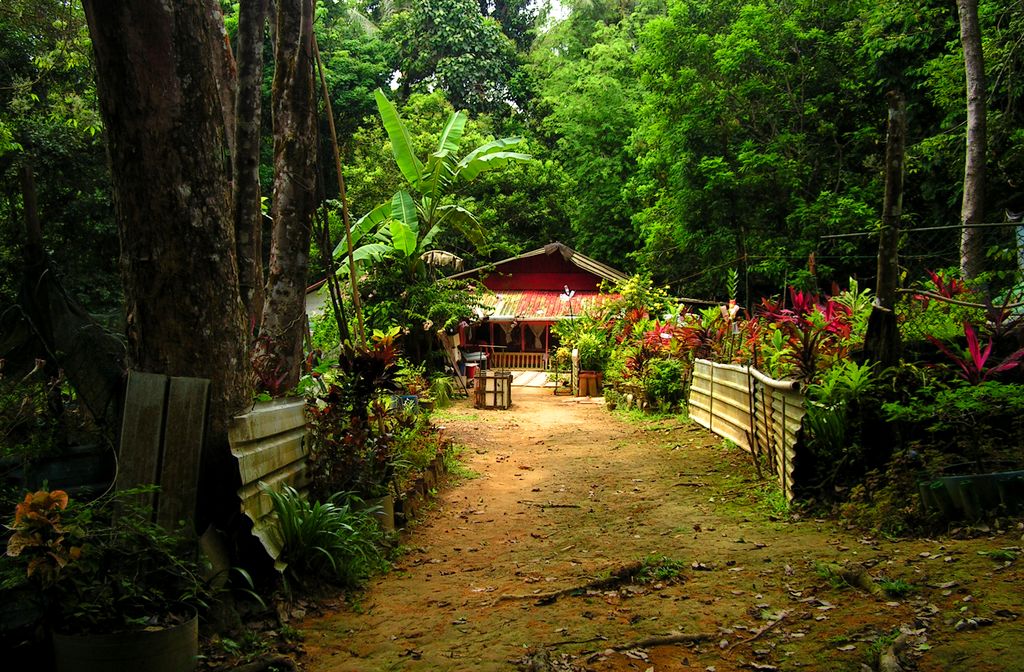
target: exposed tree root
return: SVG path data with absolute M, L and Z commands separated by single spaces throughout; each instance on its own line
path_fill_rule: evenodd
M 662 636 L 655 636 L 635 641 L 627 644 L 610 647 L 617 651 L 677 644 L 692 644 L 710 640 L 717 636 L 713 633 L 678 633 L 678 634 Z
M 760 629 L 753 635 L 745 639 L 735 642 L 726 649 L 723 653 L 723 657 L 727 657 L 736 647 L 750 643 L 754 641 L 783 621 L 785 617 L 785 613 L 782 613 L 779 618 L 766 625 Z
M 884 597 L 885 593 L 881 586 L 876 583 L 865 569 L 861 567 L 854 567 L 852 568 L 830 563 L 822 565 L 831 575 L 837 577 L 850 586 L 861 589 L 877 597 Z
M 900 634 L 893 643 L 880 654 L 878 668 L 879 672 L 903 672 L 904 670 L 900 661 L 900 655 L 907 647 L 910 637 L 906 634 Z
M 645 566 L 642 562 L 635 562 L 621 567 L 613 571 L 609 577 L 595 580 L 579 585 L 545 593 L 519 594 L 507 594 L 499 596 L 497 602 L 512 600 L 536 600 L 536 605 L 540 606 L 554 603 L 558 598 L 591 590 L 598 590 L 610 588 L 629 582 L 644 570 Z

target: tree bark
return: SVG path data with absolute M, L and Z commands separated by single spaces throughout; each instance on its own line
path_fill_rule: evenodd
M 218 93 L 220 98 L 226 141 L 230 157 L 235 155 L 236 121 L 236 102 L 238 83 L 237 67 L 224 21 L 224 17 L 218 0 L 208 0 L 210 11 L 213 17 L 213 24 L 218 33 L 219 41 L 213 46 L 216 50 L 216 66 L 215 73 L 217 80 Z
M 317 142 L 313 46 L 313 13 L 311 0 L 278 0 L 275 51 L 275 70 L 272 93 L 275 144 L 274 155 L 273 234 L 261 333 L 256 345 L 257 371 L 263 385 L 274 394 L 295 386 L 299 378 L 305 322 L 305 296 L 312 217 L 316 204 L 315 170 Z
M 899 224 L 902 212 L 902 199 L 905 157 L 906 121 L 903 95 L 890 91 L 887 95 L 888 107 L 888 123 L 885 168 L 885 187 L 881 229 L 879 235 L 877 271 L 876 301 L 871 313 L 865 338 L 865 352 L 870 360 L 889 366 L 898 362 L 900 346 L 899 333 L 894 310 L 896 305 L 899 272 L 898 255 Z
M 37 196 L 34 171 L 27 157 L 20 170 L 20 182 L 22 195 L 23 213 L 26 232 L 26 243 L 24 249 L 25 261 L 30 264 L 37 264 L 42 262 L 44 258 L 44 243 L 41 224 L 38 213 Z
M 264 287 L 262 241 L 262 218 L 260 180 L 260 135 L 262 119 L 262 91 L 264 30 L 267 14 L 267 0 L 242 0 L 239 5 L 238 35 L 237 40 L 238 85 L 235 106 L 235 142 L 233 168 L 233 202 L 235 221 L 236 251 L 239 270 L 239 286 L 251 333 L 261 323 L 264 299 Z
M 208 0 L 180 0 L 171 4 L 154 0 L 124 0 L 117 2 L 85 0 L 84 5 L 95 57 L 100 107 L 105 126 L 116 216 L 121 242 L 121 270 L 125 293 L 129 366 L 138 370 L 213 380 L 204 470 L 219 485 L 219 495 L 235 496 L 223 479 L 233 465 L 226 441 L 228 419 L 248 401 L 250 393 L 243 312 L 240 300 L 226 163 L 227 143 L 218 79 L 221 34 Z M 211 514 L 218 515 L 226 504 L 207 501 Z
M 978 16 L 978 0 L 957 0 L 966 77 L 967 107 L 966 153 L 961 217 L 960 266 L 964 279 L 974 279 L 983 269 L 984 252 L 981 230 L 970 226 L 984 222 L 984 199 L 986 148 L 987 142 L 984 62 Z

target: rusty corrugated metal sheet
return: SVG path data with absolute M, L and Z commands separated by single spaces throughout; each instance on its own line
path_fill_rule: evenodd
M 488 313 L 492 320 L 546 321 L 556 321 L 570 317 L 570 304 L 558 298 L 563 294 L 557 291 L 533 290 L 503 291 L 485 296 L 481 302 L 489 309 Z M 571 315 L 579 316 L 586 310 L 616 296 L 595 292 L 576 292 L 571 302 Z

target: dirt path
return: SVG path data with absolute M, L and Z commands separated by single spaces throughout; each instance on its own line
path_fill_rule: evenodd
M 598 405 L 550 395 L 549 391 L 516 388 L 510 411 L 476 411 L 463 401 L 439 420 L 466 449 L 466 465 L 481 476 L 443 488 L 433 509 L 412 529 L 405 542 L 408 549 L 392 572 L 376 581 L 353 607 L 339 601 L 334 610 L 302 622 L 310 672 L 401 670 L 516 670 L 533 657 L 534 669 L 642 670 L 861 670 L 905 628 L 905 660 L 920 670 L 1024 670 L 1022 559 L 1000 561 L 982 553 L 1021 547 L 1020 528 L 968 540 L 941 539 L 894 542 L 869 538 L 825 521 L 781 519 L 771 516 L 746 453 L 724 448 L 720 439 L 680 419 L 631 422 Z M 683 563 L 678 582 L 630 583 L 563 597 L 546 606 L 517 596 L 575 587 L 650 556 L 664 556 Z M 873 579 L 903 580 L 911 592 L 896 598 L 845 586 L 821 572 L 821 563 L 844 563 L 867 570 Z M 711 636 L 705 641 L 607 651 L 614 647 L 673 633 Z

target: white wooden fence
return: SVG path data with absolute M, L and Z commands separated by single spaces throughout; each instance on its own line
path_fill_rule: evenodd
M 699 358 L 695 363 L 688 402 L 689 415 L 694 421 L 752 453 L 756 459 L 762 460 L 777 478 L 788 500 L 793 499 L 793 476 L 796 441 L 804 413 L 804 400 L 795 381 L 782 381 L 771 379 L 753 367 L 714 363 Z

